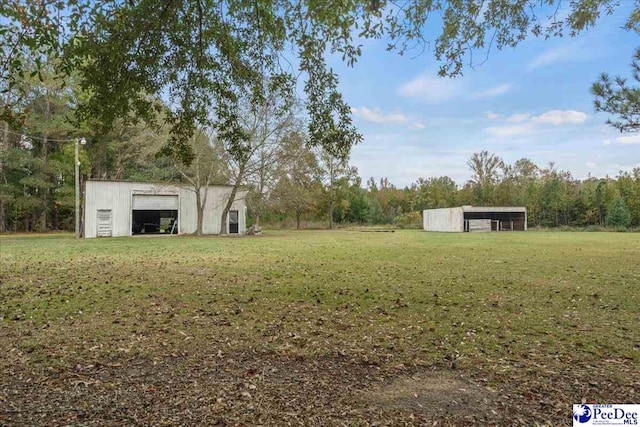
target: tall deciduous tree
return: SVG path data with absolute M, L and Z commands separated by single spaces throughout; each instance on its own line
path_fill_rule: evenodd
M 471 181 L 475 184 L 480 186 L 494 184 L 498 178 L 500 169 L 504 164 L 501 158 L 493 153 L 490 153 L 485 150 L 478 153 L 473 153 L 473 154 L 468 161 L 467 164 L 472 173 Z
M 414 203 L 414 208 L 420 211 L 424 209 L 442 208 L 454 206 L 456 202 L 456 195 L 457 187 L 454 181 L 450 177 L 444 176 L 442 177 L 424 179 L 420 177 L 413 186 L 416 193 Z
M 286 213 L 293 212 L 295 219 L 296 229 L 300 229 L 302 215 L 310 211 L 317 205 L 322 193 L 322 184 L 320 180 L 321 173 L 315 152 L 307 145 L 303 134 L 299 132 L 292 132 L 287 135 L 283 142 L 283 148 L 287 154 L 286 159 L 281 166 L 277 184 L 273 192 L 273 200 L 278 210 Z
M 525 0 L 514 2 L 498 0 L 384 2 L 376 0 L 359 0 L 342 2 L 305 0 L 250 1 L 242 0 L 172 2 L 109 0 L 70 0 L 47 3 L 11 0 L 1 4 L 0 13 L 4 17 L 0 40 L 3 47 L 0 68 L 3 77 L 22 67 L 14 45 L 33 51 L 49 49 L 67 54 L 66 70 L 81 68 L 85 87 L 92 93 L 86 112 L 99 117 L 107 125 L 133 111 L 143 116 L 150 115 L 149 95 L 168 95 L 172 100 L 172 143 L 169 148 L 178 150 L 188 161 L 191 156 L 186 143 L 198 124 L 208 120 L 210 110 L 216 110 L 216 126 L 235 144 L 242 145 L 246 137 L 234 125 L 239 92 L 249 93 L 257 99 L 261 98 L 261 79 L 268 75 L 279 89 L 292 90 L 297 70 L 280 66 L 283 54 L 292 50 L 298 54 L 300 70 L 305 77 L 306 106 L 310 116 L 309 141 L 337 154 L 359 140 L 351 124 L 349 110 L 337 89 L 337 78 L 327 63 L 326 51 L 337 53 L 349 64 L 354 64 L 362 52 L 358 38 L 385 38 L 389 49 L 403 53 L 416 46 L 421 49 L 433 46 L 433 55 L 441 64 L 440 75 L 458 75 L 465 65 L 473 65 L 475 52 L 484 58 L 490 50 L 515 46 L 530 36 L 553 37 L 568 32 L 573 35 L 595 24 L 602 14 L 611 13 L 619 3 L 611 0 L 576 0 L 569 3 L 562 19 L 557 13 L 561 0 Z M 638 18 L 634 11 L 626 25 L 632 29 Z
M 247 181 L 250 187 L 248 204 L 253 210 L 254 229 L 260 231 L 260 216 L 270 202 L 271 195 L 280 181 L 297 167 L 310 149 L 304 146 L 303 130 L 300 122 L 291 114 L 280 112 L 274 104 L 271 108 L 264 108 L 262 116 L 259 120 L 259 130 L 256 138 L 258 142 L 247 172 Z
M 476 202 L 482 204 L 493 203 L 493 192 L 494 186 L 498 181 L 500 170 L 504 165 L 502 159 L 498 156 L 485 150 L 473 154 L 468 161 L 467 164 L 472 173 L 471 183 L 472 183 L 474 190 Z
M 334 211 L 337 203 L 341 201 L 348 187 L 349 179 L 357 175 L 357 171 L 353 168 L 349 166 L 349 158 L 344 156 L 334 154 L 326 150 L 322 150 L 319 157 L 324 186 L 328 220 L 330 229 L 334 229 Z
M 197 220 L 196 235 L 201 236 L 203 232 L 204 211 L 209 194 L 209 185 L 225 183 L 227 180 L 227 175 L 223 161 L 223 154 L 221 150 L 220 144 L 216 143 L 214 132 L 203 129 L 199 129 L 192 137 L 190 142 L 193 155 L 193 160 L 188 166 L 183 164 L 179 159 L 174 162 L 174 167 L 189 185 L 183 187 L 194 193 L 196 200 Z
M 81 111 L 88 116 L 99 117 L 107 126 L 117 118 L 128 117 L 130 111 L 148 120 L 153 116 L 149 95 L 167 96 L 170 113 L 171 138 L 165 150 L 180 156 L 187 163 L 193 158 L 187 142 L 197 125 L 210 125 L 232 150 L 243 150 L 251 137 L 238 125 L 241 103 L 248 99 L 251 104 L 260 105 L 272 93 L 277 93 L 281 99 L 291 99 L 295 86 L 293 72 L 281 69 L 279 59 L 294 30 L 301 40 L 301 67 L 309 77 L 307 85 L 307 109 L 312 118 L 310 129 L 311 141 L 334 151 L 346 150 L 360 138 L 352 125 L 349 110 L 337 90 L 337 78 L 324 63 L 324 52 L 328 43 L 321 28 L 303 23 L 303 18 L 293 14 L 302 10 L 300 5 L 286 2 L 277 5 L 263 2 L 201 0 L 194 2 L 165 2 L 160 8 L 155 1 L 148 0 L 129 4 L 105 2 L 91 30 L 78 40 L 72 52 L 79 58 L 89 58 L 78 63 L 85 87 L 94 95 Z
M 251 177 L 261 185 L 263 193 L 266 189 L 267 175 L 272 175 L 270 168 L 275 166 L 268 161 L 275 159 L 282 141 L 295 123 L 294 117 L 288 109 L 289 101 L 278 96 L 277 91 L 270 91 L 268 97 L 258 104 L 252 104 L 249 99 L 241 108 L 237 125 L 241 131 L 247 135 L 246 140 L 243 144 L 236 144 L 217 134 L 225 150 L 224 157 L 230 172 L 231 193 L 223 209 L 221 219 L 221 234 L 227 234 L 227 216 L 240 186 L 247 183 Z

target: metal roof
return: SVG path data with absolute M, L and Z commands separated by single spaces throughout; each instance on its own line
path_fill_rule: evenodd
M 526 207 L 504 207 L 486 206 L 482 207 L 474 206 L 462 206 L 463 212 L 526 212 Z
M 189 187 L 192 185 L 187 181 L 150 181 L 128 180 L 124 179 L 124 180 L 98 179 L 91 178 L 86 180 L 88 182 L 101 182 L 117 184 L 119 183 L 138 184 L 146 184 L 155 185 Z M 214 184 L 209 184 L 209 187 L 233 187 L 233 185 L 227 184 Z M 246 186 L 239 186 L 243 189 Z

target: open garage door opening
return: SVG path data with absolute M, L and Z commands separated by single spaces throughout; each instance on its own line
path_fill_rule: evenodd
M 177 195 L 162 195 L 134 194 L 132 202 L 132 235 L 149 234 L 178 234 L 178 208 L 179 204 Z
M 178 234 L 178 210 L 132 210 L 132 235 L 151 234 Z

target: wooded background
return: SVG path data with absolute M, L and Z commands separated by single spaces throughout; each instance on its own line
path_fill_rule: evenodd
M 527 206 L 529 227 L 640 226 L 640 167 L 613 177 L 577 179 L 568 171 L 559 170 L 552 161 L 545 165 L 536 165 L 524 157 L 513 164 L 504 163 L 498 155 L 484 151 L 473 154 L 468 162 L 471 179 L 461 186 L 448 177 L 417 177 L 412 185 L 398 188 L 386 178 L 363 178 L 349 161 L 308 145 L 304 121 L 293 112 L 275 119 L 268 111 L 258 112 L 244 110 L 243 120 L 253 129 L 251 148 L 243 164 L 229 154 L 213 131 L 201 128 L 190 141 L 195 157 L 188 167 L 172 156 L 158 154 L 168 139 L 168 131 L 162 127 L 153 127 L 140 120 L 136 125 L 117 122 L 112 131 L 93 137 L 90 123 L 78 123 L 73 113 L 81 92 L 72 84 L 64 87 L 44 69 L 42 78 L 25 79 L 23 108 L 29 112 L 20 130 L 3 123 L 0 178 L 0 231 L 30 231 L 73 230 L 74 200 L 74 138 L 84 136 L 88 143 L 80 148 L 82 182 L 88 179 L 127 180 L 182 183 L 187 186 L 228 183 L 248 188 L 249 222 L 292 227 L 316 226 L 332 227 L 336 224 L 395 224 L 401 226 L 419 226 L 422 209 L 468 205 Z
M 561 0 L 506 2 L 502 0 L 395 3 L 372 0 L 338 2 L 283 0 L 273 2 L 239 0 L 179 2 L 89 0 L 43 1 L 10 0 L 0 3 L 0 213 L 0 231 L 72 230 L 74 209 L 74 140 L 83 136 L 88 142 L 80 151 L 82 179 L 132 180 L 181 183 L 197 192 L 210 184 L 232 184 L 234 193 L 241 185 L 249 190 L 249 221 L 259 226 L 261 219 L 274 225 L 334 227 L 334 223 L 418 225 L 422 209 L 463 205 L 526 205 L 530 227 L 589 226 L 640 227 L 640 167 L 613 177 L 578 179 L 553 164 L 535 165 L 526 157 L 508 165 L 496 154 L 481 150 L 468 160 L 471 179 L 460 186 L 448 177 L 417 177 L 412 185 L 399 189 L 386 179 L 361 177 L 349 161 L 350 148 L 363 139 L 352 122 L 351 110 L 338 89 L 339 78 L 327 62 L 329 52 L 353 67 L 362 53 L 358 40 L 384 38 L 389 50 L 402 54 L 409 48 L 434 46 L 431 54 L 439 66 L 439 76 L 455 76 L 474 64 L 473 57 L 487 57 L 493 49 L 511 48 L 530 37 L 551 38 L 577 34 L 599 24 L 600 17 L 614 12 L 621 3 L 609 0 L 575 0 L 561 11 Z M 606 123 L 624 133 L 640 133 L 640 48 L 632 56 L 630 77 L 601 75 L 591 88 L 595 110 L 609 114 Z M 640 1 L 636 1 L 621 30 L 640 34 Z M 434 30 L 433 41 L 426 38 L 427 28 Z M 289 61 L 291 54 L 298 59 L 296 67 Z

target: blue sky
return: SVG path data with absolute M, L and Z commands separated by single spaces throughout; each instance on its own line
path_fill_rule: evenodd
M 487 61 L 473 69 L 466 67 L 463 76 L 453 79 L 437 77 L 438 64 L 428 50 L 418 57 L 385 51 L 385 41 L 367 40 L 363 42 L 363 55 L 353 69 L 332 58 L 331 63 L 341 80 L 340 88 L 353 110 L 355 123 L 365 140 L 353 149 L 351 159 L 363 179 L 387 177 L 396 186 L 409 185 L 419 177 L 448 176 L 461 185 L 471 176 L 465 163 L 472 153 L 483 150 L 495 153 L 510 163 L 526 156 L 540 166 L 555 162 L 557 168 L 570 171 L 577 177 L 615 175 L 620 171 L 640 166 L 640 135 L 623 135 L 605 124 L 607 116 L 594 110 L 589 88 L 602 71 L 615 75 L 630 76 L 631 57 L 639 42 L 637 34 L 620 29 L 634 4 L 631 0 L 622 0 L 622 7 L 614 15 L 603 17 L 596 27 L 578 36 L 547 40 L 529 39 L 514 49 L 492 50 Z

